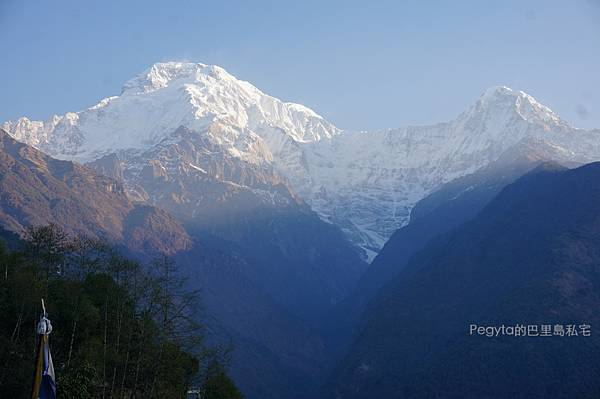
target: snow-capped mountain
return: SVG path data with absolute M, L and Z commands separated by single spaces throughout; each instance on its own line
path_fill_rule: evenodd
M 144 149 L 161 141 L 165 136 L 181 126 L 206 134 L 217 144 L 222 144 L 232 154 L 249 161 L 256 162 L 267 159 L 288 141 L 305 142 L 330 137 L 338 132 L 336 128 L 311 110 L 299 104 L 286 103 L 265 94 L 250 84 L 235 78 L 219 67 L 200 64 L 170 62 L 157 64 L 125 83 L 120 95 L 103 99 L 96 105 L 83 111 L 53 117 L 44 122 L 21 118 L 14 122 L 8 122 L 3 125 L 15 138 L 37 147 L 57 157 L 73 159 L 86 162 L 115 151 L 126 149 Z M 271 151 L 264 147 L 267 141 Z
M 495 160 L 508 149 L 522 142 L 536 140 L 553 149 L 552 159 L 563 162 L 582 163 L 600 159 L 600 130 L 589 131 L 573 128 L 563 121 L 553 112 L 526 93 L 501 86 L 488 89 L 469 109 L 452 121 L 428 126 L 414 126 L 370 132 L 344 132 L 329 139 L 304 145 L 304 152 L 311 180 L 309 185 L 294 184 L 300 193 L 322 217 L 341 226 L 348 235 L 372 256 L 378 251 L 393 232 L 408 221 L 410 209 L 420 199 L 446 182 L 473 172 Z
M 410 210 L 416 202 L 445 182 L 475 171 L 500 157 L 503 152 L 525 140 L 538 140 L 554 150 L 552 155 L 556 160 L 582 163 L 600 159 L 600 131 L 572 128 L 549 109 L 525 93 L 505 87 L 495 87 L 488 90 L 465 112 L 452 121 L 433 125 L 367 132 L 342 131 L 311 110 L 298 104 L 284 102 L 263 93 L 249 83 L 237 79 L 219 67 L 201 64 L 169 62 L 157 64 L 127 82 L 119 96 L 106 98 L 95 106 L 80 112 L 56 116 L 45 122 L 22 119 L 5 123 L 1 126 L 14 137 L 59 158 L 89 162 L 111 154 L 128 154 L 138 161 L 129 163 L 131 170 L 141 169 L 139 154 L 152 154 L 151 148 L 181 141 L 181 134 L 172 134 L 182 125 L 185 134 L 198 135 L 207 142 L 206 153 L 220 152 L 247 165 L 254 165 L 261 170 L 270 168 L 288 180 L 294 190 L 325 220 L 340 226 L 350 240 L 363 249 L 370 260 L 395 230 L 407 222 Z M 204 171 L 204 166 L 190 163 L 192 168 Z M 194 155 L 195 162 L 201 163 L 203 157 Z M 211 178 L 222 179 L 216 172 Z

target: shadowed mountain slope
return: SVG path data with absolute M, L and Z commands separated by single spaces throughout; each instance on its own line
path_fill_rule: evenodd
M 327 388 L 330 397 L 343 398 L 436 398 L 491 398 L 500 397 L 523 398 L 596 398 L 600 392 L 600 342 L 595 334 L 590 337 L 525 337 L 503 336 L 492 338 L 469 335 L 469 325 L 493 326 L 523 324 L 552 325 L 599 325 L 600 298 L 600 164 L 594 163 L 573 170 L 537 169 L 508 186 L 473 219 L 455 230 L 431 240 L 408 264 L 389 285 L 382 289 L 366 311 L 359 335 Z

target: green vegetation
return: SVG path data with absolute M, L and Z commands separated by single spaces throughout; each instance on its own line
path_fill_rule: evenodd
M 241 393 L 227 374 L 225 370 L 220 363 L 213 361 L 208 367 L 205 378 L 202 391 L 204 396 L 200 398 L 221 399 L 242 399 L 243 397 Z
M 241 398 L 240 393 L 226 374 L 219 351 L 203 344 L 201 326 L 197 323 L 198 293 L 187 291 L 174 262 L 165 257 L 155 259 L 147 267 L 124 257 L 108 245 L 96 240 L 68 237 L 58 228 L 53 225 L 31 230 L 27 240 L 20 250 L 8 251 L 0 242 L 0 355 L 3 361 L 0 367 L 0 397 L 25 398 L 29 396 L 33 371 L 35 340 L 35 327 L 40 315 L 40 298 L 44 298 L 54 329 L 50 337 L 52 354 L 58 382 L 58 396 L 62 398 L 185 398 L 190 387 L 199 385 L 204 398 Z

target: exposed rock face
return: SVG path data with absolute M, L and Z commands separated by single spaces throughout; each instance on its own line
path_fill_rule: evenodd
M 99 175 L 89 168 L 69 161 L 56 160 L 25 144 L 16 141 L 5 132 L 0 130 L 0 223 L 6 228 L 18 234 L 23 234 L 27 227 L 52 223 L 60 226 L 69 234 L 101 238 L 113 243 L 124 246 L 134 251 L 142 251 L 148 254 L 157 253 L 171 254 L 188 248 L 190 244 L 189 237 L 179 222 L 165 212 L 153 207 L 138 205 L 131 202 L 126 194 L 122 184 L 108 177 Z
M 291 190 L 288 180 L 282 176 L 270 165 L 249 163 L 229 154 L 191 130 L 181 127 L 162 142 L 144 151 L 124 151 L 104 157 L 89 164 L 101 172 L 112 171 L 114 176 L 123 176 L 125 187 L 129 196 L 167 210 L 184 222 L 189 231 L 199 236 L 211 235 L 232 244 L 251 266 L 246 272 L 251 280 L 291 311 L 313 321 L 348 294 L 367 265 L 359 259 L 359 252 L 346 240 L 337 227 L 325 223 Z

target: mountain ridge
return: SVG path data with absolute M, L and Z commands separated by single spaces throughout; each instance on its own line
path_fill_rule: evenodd
M 600 284 L 598 265 L 600 242 L 598 210 L 600 162 L 573 169 L 557 168 L 554 163 L 543 164 L 502 189 L 475 217 L 453 230 L 431 239 L 368 306 L 356 339 L 327 386 L 328 398 L 410 397 L 478 398 L 483 397 L 540 398 L 551 396 L 563 398 L 596 398 L 599 392 L 598 341 L 590 336 L 564 337 L 555 333 L 548 337 L 539 335 L 485 337 L 469 334 L 469 324 L 492 326 L 524 324 L 529 325 L 596 325 L 598 318 L 595 309 L 600 302 L 597 290 Z
M 250 164 L 267 165 L 289 181 L 291 188 L 324 220 L 339 226 L 353 243 L 362 249 L 364 258 L 371 260 L 394 231 L 408 222 L 411 208 L 417 201 L 447 182 L 475 171 L 496 160 L 505 151 L 523 139 L 537 139 L 554 147 L 557 160 L 585 163 L 600 159 L 600 131 L 573 128 L 555 113 L 524 92 L 501 86 L 489 87 L 472 106 L 453 120 L 432 125 L 406 127 L 373 131 L 340 130 L 313 111 L 299 104 L 284 102 L 264 93 L 250 83 L 237 79 L 221 67 L 195 63 L 168 62 L 155 64 L 125 83 L 121 95 L 107 98 L 81 112 L 55 116 L 44 122 L 24 118 L 1 125 L 14 137 L 59 158 L 92 162 L 116 152 L 142 152 L 162 142 L 172 140 L 172 133 L 183 126 L 193 135 L 198 135 L 217 151 Z
M 148 256 L 161 254 L 170 255 L 189 248 L 191 239 L 180 223 L 162 209 L 134 203 L 126 196 L 124 188 L 118 181 L 94 173 L 92 169 L 69 161 L 57 160 L 27 145 L 17 141 L 0 128 L 0 225 L 18 235 L 24 235 L 29 227 L 55 223 L 71 235 L 103 239 L 139 254 L 143 253 Z

